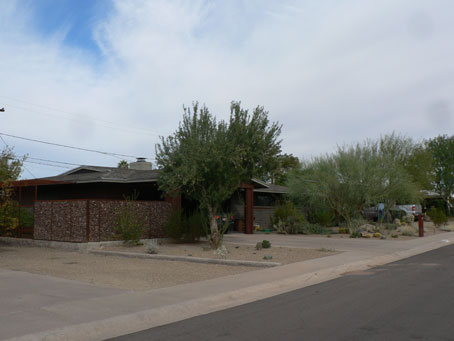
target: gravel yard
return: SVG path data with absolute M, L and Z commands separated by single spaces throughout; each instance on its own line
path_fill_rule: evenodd
M 258 270 L 253 267 L 193 263 L 187 262 L 129 258 L 114 256 L 108 256 L 42 247 L 8 246 L 0 244 L 0 269 L 22 271 L 91 283 L 95 285 L 134 290 L 146 290 L 199 281 L 251 271 Z M 274 248 L 257 251 L 253 246 L 243 246 L 226 245 L 230 252 L 226 259 L 261 260 L 265 252 L 274 256 L 271 261 L 285 263 L 305 260 L 334 254 L 334 252 L 303 249 Z M 200 257 L 215 257 L 212 250 L 204 251 L 203 244 L 171 244 L 161 246 L 158 254 L 165 254 Z M 115 248 L 130 252 L 146 252 L 146 247 L 128 247 L 120 246 Z
M 260 261 L 276 262 L 278 263 L 287 264 L 336 254 L 334 250 L 319 250 L 300 248 L 291 248 L 278 246 L 265 249 L 257 250 L 253 245 L 238 245 L 226 243 L 224 244 L 227 250 L 225 257 L 216 255 L 206 242 L 201 242 L 193 244 L 178 244 L 170 242 L 163 242 L 159 247 L 158 254 L 167 255 L 206 258 L 211 258 L 233 260 Z M 116 251 L 132 253 L 147 253 L 148 249 L 148 245 L 136 246 L 119 245 L 115 246 L 104 246 L 102 250 L 111 251 Z M 267 260 L 263 259 L 265 255 L 273 257 Z

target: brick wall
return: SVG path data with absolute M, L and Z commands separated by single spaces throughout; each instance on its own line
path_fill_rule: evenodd
M 34 239 L 72 242 L 103 241 L 115 240 L 116 238 L 114 231 L 116 224 L 118 211 L 126 205 L 125 201 L 115 200 L 54 200 L 50 201 L 35 201 L 34 234 Z M 144 219 L 147 227 L 145 232 L 142 238 L 155 238 L 164 236 L 163 230 L 163 226 L 168 219 L 172 208 L 172 204 L 164 201 L 137 201 L 131 203 L 133 211 Z

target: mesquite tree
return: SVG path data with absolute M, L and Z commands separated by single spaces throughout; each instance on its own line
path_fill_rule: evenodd
M 185 107 L 183 118 L 174 134 L 166 138 L 161 137 L 161 143 L 156 145 L 156 158 L 158 166 L 161 170 L 159 185 L 162 190 L 168 193 L 180 193 L 198 202 L 201 208 L 208 212 L 211 233 L 210 239 L 213 248 L 218 248 L 222 237 L 217 227 L 216 216 L 222 205 L 234 192 L 242 182 L 250 181 L 254 177 L 262 177 L 274 170 L 277 164 L 276 160 L 281 151 L 279 138 L 281 127 L 278 123 L 269 123 L 268 114 L 263 107 L 258 107 L 253 110 L 252 114 L 241 108 L 239 102 L 231 102 L 230 121 L 217 121 L 205 106 L 200 107 L 198 103 L 194 103 L 192 109 Z

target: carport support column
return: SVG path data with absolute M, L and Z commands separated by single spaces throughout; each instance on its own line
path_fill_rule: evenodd
M 251 185 L 246 185 L 248 186 L 244 186 L 245 192 L 245 233 L 248 234 L 252 234 L 253 232 L 253 186 Z

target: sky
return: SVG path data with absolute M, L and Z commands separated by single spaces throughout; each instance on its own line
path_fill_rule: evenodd
M 9 145 L 18 156 L 28 155 L 22 179 L 56 175 L 80 164 L 116 166 L 120 159 L 134 161 L 134 157 L 145 157 L 154 162 L 155 144 L 176 130 L 183 113 L 183 105 L 188 106 L 195 101 L 206 105 L 218 119 L 228 119 L 231 100 L 241 101 L 243 107 L 252 110 L 259 105 L 265 107 L 271 120 L 282 124 L 282 151 L 304 159 L 334 152 L 338 146 L 373 139 L 394 132 L 419 140 L 454 133 L 454 45 L 451 40 L 454 35 L 454 0 L 328 0 L 296 1 L 234 0 L 230 1 L 116 0 L 0 0 L 0 109 L 0 133 L 11 135 L 1 135 L 0 148 Z M 95 153 L 24 140 L 13 136 L 118 154 L 123 156 Z M 65 162 L 57 164 L 42 160 Z

